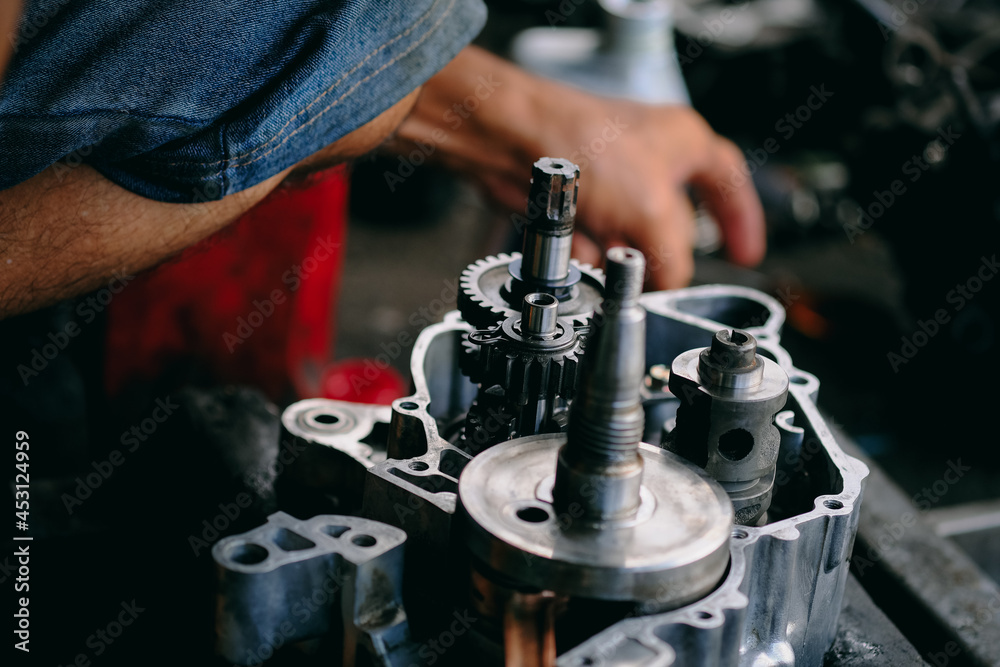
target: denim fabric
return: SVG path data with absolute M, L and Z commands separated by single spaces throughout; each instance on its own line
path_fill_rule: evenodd
M 214 200 L 261 182 L 373 119 L 429 78 L 460 51 L 483 27 L 487 10 L 478 0 L 28 0 L 18 34 L 0 37 L 15 42 L 16 50 L 0 92 L 0 190 L 9 188 L 61 160 L 66 164 L 87 162 L 112 181 L 144 197 L 167 202 Z

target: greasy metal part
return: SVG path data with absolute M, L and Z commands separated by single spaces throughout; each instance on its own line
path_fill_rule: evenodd
M 560 322 L 557 316 L 557 298 L 544 292 L 525 295 L 521 316 L 508 317 L 501 325 L 470 332 L 461 363 L 463 371 L 480 386 L 476 402 L 467 416 L 460 446 L 473 454 L 495 444 L 515 437 L 562 430 L 566 420 L 556 410 L 574 396 L 577 380 L 577 368 L 583 340 L 567 319 Z M 499 428 L 489 426 L 491 419 L 503 426 Z
M 868 460 L 861 450 L 842 433 L 837 433 L 845 449 L 868 464 L 872 471 L 871 482 L 861 514 L 851 568 L 875 601 L 925 653 L 934 655 L 936 660 L 958 665 L 996 665 L 1000 650 L 1000 585 L 984 574 L 974 561 L 953 542 L 938 535 L 924 519 L 923 512 L 934 492 L 928 488 L 913 498 L 895 484 L 877 464 Z M 948 459 L 942 461 L 942 485 L 964 472 L 961 459 Z
M 342 666 L 377 665 L 406 667 L 416 658 L 409 643 L 408 621 L 402 607 L 401 586 L 405 532 L 364 518 L 322 514 L 304 522 L 279 511 L 270 516 L 267 523 L 249 532 L 221 539 L 211 550 L 219 572 L 217 615 L 218 651 L 229 662 L 240 665 L 260 664 L 282 647 L 307 639 L 342 635 Z
M 282 465 L 279 486 L 287 492 L 306 497 L 299 502 L 312 503 L 313 512 L 318 508 L 325 511 L 352 512 L 359 510 L 367 469 L 386 458 L 386 442 L 391 411 L 388 406 L 366 405 L 323 399 L 307 399 L 293 404 L 281 414 L 281 441 L 286 451 L 279 456 L 278 463 Z M 317 505 L 317 496 L 322 496 L 321 504 Z
M 700 470 L 668 452 L 645 444 L 638 448 L 644 464 L 642 502 L 633 521 L 609 522 L 600 530 L 590 529 L 581 519 L 577 509 L 559 515 L 552 504 L 552 487 L 559 449 L 567 442 L 564 434 L 525 437 L 495 446 L 476 457 L 465 468 L 459 486 L 463 539 L 474 557 L 509 579 L 540 590 L 596 599 L 647 601 L 665 609 L 696 600 L 716 585 L 726 568 L 732 508 L 723 490 Z
M 778 430 L 773 424 L 774 416 L 785 404 L 789 382 L 787 374 L 776 362 L 757 354 L 757 342 L 751 334 L 735 328 L 718 330 L 707 348 L 690 350 L 679 355 L 673 361 L 669 381 L 670 390 L 679 400 L 675 428 L 663 439 L 665 447 L 702 467 L 727 490 L 732 500 L 736 513 L 736 522 L 743 525 L 755 525 L 766 520 L 766 514 L 771 502 L 780 438 Z
M 555 614 L 560 601 L 556 595 L 548 591 L 534 593 L 513 591 L 504 604 L 503 628 L 505 664 L 510 667 L 554 667 L 556 659 Z
M 553 296 L 542 293 L 536 293 L 525 296 L 522 312 L 521 328 L 523 333 L 530 336 L 545 337 L 555 336 L 557 327 L 557 312 L 558 300 Z
M 578 506 L 580 521 L 597 524 L 633 518 L 639 509 L 643 471 L 642 460 L 638 453 L 644 422 L 640 393 L 644 373 L 645 313 L 638 303 L 645 275 L 645 260 L 639 251 L 627 248 L 613 248 L 606 253 L 606 298 L 595 320 L 595 332 L 589 344 L 583 367 L 580 394 L 571 407 L 567 444 L 560 450 L 553 493 L 555 513 L 563 514 Z
M 776 514 L 767 525 L 738 527 L 732 531 L 730 568 L 720 586 L 699 601 L 671 612 L 628 619 L 617 623 L 563 655 L 558 660 L 559 667 L 579 667 L 583 665 L 716 665 L 723 667 L 758 665 L 821 665 L 834 638 L 857 524 L 864 479 L 869 474 L 864 464 L 842 453 L 814 404 L 818 383 L 814 377 L 795 368 L 777 340 L 783 313 L 773 298 L 747 288 L 714 285 L 642 295 L 641 301 L 647 311 L 647 366 L 665 364 L 690 347 L 708 346 L 713 335 L 723 326 L 752 331 L 758 340 L 758 353 L 776 361 L 792 378 L 786 409 L 793 413 L 796 427 L 803 431 L 798 456 L 794 450 L 795 436 L 784 439 L 794 449 L 781 453 L 772 509 Z
M 559 658 L 558 666 L 613 665 L 649 666 L 715 664 L 721 667 L 762 664 L 819 666 L 835 635 L 867 467 L 842 453 L 814 405 L 819 383 L 814 377 L 795 368 L 777 340 L 785 312 L 774 298 L 748 288 L 714 285 L 641 295 L 640 302 L 646 309 L 646 368 L 669 367 L 674 358 L 688 349 L 709 346 L 713 335 L 723 327 L 745 330 L 757 339 L 759 354 L 778 363 L 792 379 L 787 404 L 776 420 L 781 439 L 769 525 L 735 528 L 729 544 L 730 566 L 716 589 L 697 601 L 668 613 L 655 613 L 655 598 L 642 615 L 615 623 Z M 456 573 L 450 554 L 451 517 L 455 510 L 455 479 L 469 456 L 448 443 L 449 434 L 464 418 L 476 397 L 477 387 L 459 370 L 460 351 L 471 328 L 454 313 L 422 332 L 414 348 L 411 363 L 415 394 L 394 403 L 388 458 L 369 469 L 363 515 L 381 518 L 408 531 L 407 571 L 417 573 L 407 581 L 417 588 L 408 600 L 418 601 L 429 632 L 436 634 L 433 607 L 442 597 L 442 584 Z M 648 419 L 671 414 L 675 404 L 663 390 L 652 394 L 652 378 L 643 396 L 665 407 L 662 412 L 647 410 L 647 434 L 660 434 L 662 422 L 653 429 Z M 476 655 L 490 655 L 485 641 L 477 645 Z M 647 451 L 670 454 L 641 446 L 648 472 Z M 554 471 L 555 450 L 546 466 Z M 495 455 L 495 447 L 476 458 Z M 859 639 L 858 651 L 870 647 Z M 452 611 L 445 609 L 441 618 L 448 619 Z M 491 487 L 506 483 L 490 479 Z
M 938 535 L 953 540 L 975 561 L 980 568 L 996 582 L 1000 584 L 1000 499 L 966 503 L 932 509 L 927 512 L 926 518 Z
M 520 276 L 523 281 L 532 285 L 536 284 L 557 283 L 569 277 L 571 245 L 579 185 L 579 168 L 570 161 L 550 158 L 540 158 L 533 166 L 527 213 L 528 224 L 523 237 L 522 258 Z
M 520 312 L 524 297 L 532 293 L 550 294 L 558 300 L 558 315 L 572 318 L 575 327 L 586 327 L 594 308 L 600 301 L 603 283 L 601 272 L 588 266 L 575 264 L 570 258 L 578 188 L 579 168 L 569 160 L 558 158 L 540 158 L 533 166 L 529 198 L 525 214 L 517 222 L 523 225 L 522 253 L 485 258 L 467 267 L 460 277 L 459 309 L 465 320 L 482 329 Z
M 537 291 L 550 292 L 544 285 L 523 286 L 515 290 L 511 289 L 511 267 L 518 271 L 521 260 L 521 253 L 501 254 L 478 260 L 466 268 L 461 275 L 458 302 L 463 319 L 477 327 L 488 327 L 520 312 L 520 300 L 516 297 Z M 603 271 L 570 259 L 570 277 L 566 280 L 573 283 L 569 290 L 563 290 L 558 308 L 558 316 L 569 318 L 577 328 L 588 326 L 594 309 L 602 299 L 604 279 Z
M 665 451 L 639 445 L 644 423 L 639 393 L 644 371 L 645 313 L 638 303 L 645 272 L 645 260 L 636 249 L 614 248 L 607 253 L 607 295 L 595 322 L 596 332 L 585 357 L 580 395 L 572 405 L 567 435 L 525 437 L 500 444 L 473 459 L 464 470 L 458 485 L 463 537 L 474 558 L 509 580 L 531 588 L 593 599 L 654 601 L 662 609 L 697 599 L 717 584 L 726 567 L 732 509 L 720 486 L 709 481 L 701 471 Z

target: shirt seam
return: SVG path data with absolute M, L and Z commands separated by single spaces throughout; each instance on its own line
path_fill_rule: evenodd
M 163 116 L 138 112 L 109 109 L 96 109 L 92 110 L 73 112 L 54 112 L 43 114 L 32 114 L 0 113 L 0 120 L 8 119 L 15 120 L 44 120 L 50 118 L 66 118 L 111 115 L 123 115 L 146 120 L 181 123 L 195 127 L 207 127 L 214 121 L 210 120 L 198 121 L 183 117 Z
M 280 148 L 298 133 L 315 122 L 327 112 L 351 95 L 362 85 L 408 55 L 430 37 L 449 15 L 458 0 L 450 0 L 449 5 L 435 23 L 416 41 L 400 54 L 366 77 L 354 84 L 351 88 L 312 118 L 298 127 L 284 138 L 280 143 L 265 153 L 241 164 L 233 164 L 228 168 L 237 169 L 248 166 L 266 157 Z M 264 144 L 245 156 L 261 149 L 268 144 Z M 231 162 L 237 162 L 240 158 L 234 158 Z
M 253 155 L 278 140 L 285 131 L 295 120 L 308 111 L 323 98 L 329 94 L 349 77 L 360 69 L 382 51 L 407 36 L 428 19 L 443 0 L 434 0 L 430 7 L 417 21 L 402 32 L 380 46 L 369 54 L 365 58 L 319 94 L 306 106 L 288 120 L 271 139 L 241 154 L 210 162 L 181 161 L 165 163 L 165 166 L 197 166 L 206 167 L 235 162 Z M 440 18 L 424 35 L 416 44 L 422 43 L 430 33 L 434 31 L 441 23 Z M 442 16 L 442 19 L 449 14 L 456 0 L 451 0 L 451 4 Z M 291 132 L 277 148 L 281 146 L 304 125 Z M 330 107 L 320 113 L 325 113 Z M 396 62 L 397 58 L 389 64 Z M 371 76 L 361 82 L 367 81 Z

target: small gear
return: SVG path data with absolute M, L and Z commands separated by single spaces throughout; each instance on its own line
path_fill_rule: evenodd
M 503 388 L 510 402 L 516 405 L 525 405 L 529 400 L 551 396 L 571 399 L 575 391 L 582 340 L 566 319 L 558 327 L 558 333 L 550 339 L 533 340 L 520 333 L 520 316 L 512 316 L 501 325 L 473 332 L 465 343 L 465 352 L 461 370 L 486 389 L 499 385 Z
M 595 308 L 603 299 L 604 273 L 592 266 L 571 261 L 574 279 L 564 286 L 555 286 L 526 284 L 516 285 L 519 281 L 511 275 L 511 266 L 519 267 L 520 253 L 501 254 L 478 260 L 467 267 L 461 274 L 458 307 L 464 319 L 477 328 L 486 328 L 520 313 L 520 304 L 524 294 L 530 292 L 542 292 L 556 294 L 560 299 L 558 316 L 570 319 L 574 328 L 588 327 Z

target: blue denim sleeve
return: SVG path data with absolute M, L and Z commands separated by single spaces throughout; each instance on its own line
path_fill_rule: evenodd
M 17 32 L 9 37 L 17 49 L 0 92 L 0 190 L 10 187 L 59 162 L 61 167 L 87 162 L 112 181 L 144 197 L 173 203 L 212 200 L 246 189 L 274 175 L 371 120 L 430 78 L 477 35 L 487 14 L 480 0 L 30 0 Z

